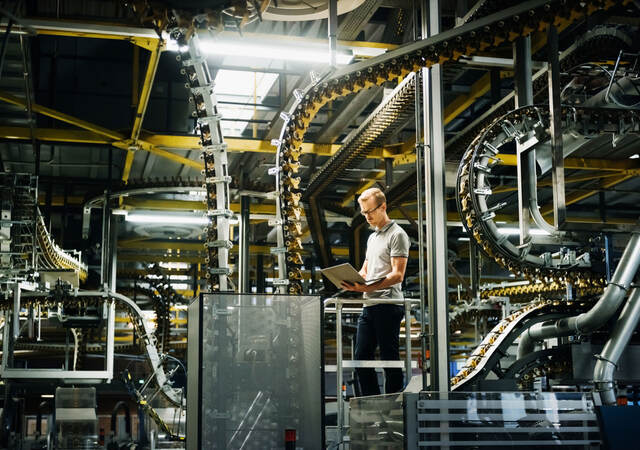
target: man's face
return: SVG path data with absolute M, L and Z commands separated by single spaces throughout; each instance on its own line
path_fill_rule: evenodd
M 378 201 L 375 197 L 371 197 L 365 200 L 359 200 L 360 207 L 360 211 L 370 225 L 377 226 L 383 222 L 385 218 L 384 213 L 386 209 L 386 205 L 383 203 L 378 203 Z

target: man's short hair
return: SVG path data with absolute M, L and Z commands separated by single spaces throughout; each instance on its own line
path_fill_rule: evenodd
M 370 188 L 361 193 L 358 199 L 359 202 L 368 200 L 370 198 L 375 198 L 378 205 L 380 205 L 385 202 L 386 202 L 386 198 L 384 193 L 378 188 Z

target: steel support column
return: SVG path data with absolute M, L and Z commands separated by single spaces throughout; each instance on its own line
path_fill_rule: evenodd
M 470 238 L 469 245 L 469 256 L 471 287 L 471 294 L 472 300 L 479 299 L 479 290 L 480 268 L 479 254 L 478 250 L 478 246 L 474 240 Z
M 422 390 L 428 389 L 427 370 L 426 358 L 428 345 L 427 341 L 428 337 L 426 330 L 426 301 L 425 280 L 423 275 L 425 272 L 425 259 L 424 244 L 425 238 L 424 215 L 425 206 L 422 186 L 424 182 L 423 171 L 425 142 L 422 127 L 423 114 L 422 105 L 422 93 L 420 89 L 416 89 L 415 104 L 415 119 L 416 135 L 415 133 L 416 146 L 415 150 L 416 156 L 415 167 L 416 165 L 416 201 L 418 232 L 419 264 L 420 326 L 421 358 L 423 362 L 421 370 L 422 384 Z M 416 74 L 416 86 L 421 86 L 423 78 L 423 70 Z M 418 39 L 419 35 L 416 27 L 414 31 L 415 38 Z M 417 18 L 417 12 L 414 10 L 414 18 Z
M 256 293 L 260 294 L 261 293 L 265 293 L 265 281 L 264 262 L 264 258 L 263 254 L 258 254 L 256 262 Z
M 393 183 L 393 159 L 391 158 L 385 158 L 385 187 L 387 191 L 392 185 Z
M 239 245 L 240 252 L 239 287 L 239 293 L 250 293 L 250 273 L 249 269 L 250 263 L 250 254 L 249 250 L 250 238 L 250 208 L 251 198 L 248 196 L 241 196 L 241 215 L 240 222 Z
M 338 26 L 337 0 L 329 0 L 328 32 L 329 45 L 330 55 L 330 63 L 331 67 L 336 67 L 337 42 L 337 24 Z
M 554 222 L 554 227 L 558 229 L 562 228 L 566 221 L 566 208 L 563 145 L 561 119 L 560 78 L 558 39 L 558 32 L 555 26 L 551 24 L 548 29 L 547 37 L 548 45 L 548 75 L 549 97 L 552 170 Z
M 528 36 L 519 38 L 514 42 L 513 53 L 515 72 L 515 104 L 516 108 L 522 107 L 533 103 L 533 97 L 532 76 L 531 69 L 532 65 L 531 54 L 531 38 Z M 521 147 L 518 143 L 517 155 L 518 159 L 517 169 L 518 187 L 519 224 L 520 234 L 520 245 L 527 245 L 530 239 L 529 229 L 530 223 L 529 200 L 531 196 L 530 184 L 527 182 L 530 171 L 535 171 L 535 154 L 533 150 L 526 151 L 521 151 Z
M 446 219 L 444 137 L 444 124 L 442 82 L 442 66 L 437 64 L 428 69 L 423 69 L 423 101 L 425 142 L 429 144 L 425 156 L 425 193 L 427 261 L 427 283 L 430 288 L 428 293 L 429 305 L 429 316 L 431 389 L 435 391 L 450 391 L 449 378 L 448 282 L 447 265 L 447 236 Z M 422 35 L 432 37 L 440 32 L 440 0 L 430 0 L 422 3 Z
M 101 289 L 109 281 L 108 275 L 108 266 L 109 244 L 109 231 L 110 223 L 109 218 L 110 214 L 109 195 L 109 191 L 105 189 L 104 196 L 104 201 L 102 211 L 102 228 L 101 251 L 101 259 L 100 282 Z
M 108 280 L 109 286 L 109 291 L 116 292 L 117 257 L 118 241 L 117 237 L 118 233 L 118 227 L 121 216 L 110 214 L 109 245 L 109 258 L 108 262 L 109 270 L 109 276 Z

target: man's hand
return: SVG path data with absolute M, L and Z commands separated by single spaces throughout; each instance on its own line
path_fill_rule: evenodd
M 344 281 L 341 283 L 341 287 L 345 290 L 364 293 L 373 291 L 375 288 L 372 289 L 371 286 L 367 286 L 366 284 L 356 283 L 349 283 Z

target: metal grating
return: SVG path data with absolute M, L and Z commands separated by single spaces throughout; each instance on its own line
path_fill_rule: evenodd
M 542 446 L 560 446 L 564 448 L 583 449 L 600 448 L 601 443 L 600 434 L 592 401 L 585 393 L 487 392 L 457 393 L 421 393 L 417 402 L 416 414 L 417 422 L 417 447 L 422 448 L 498 448 L 502 447 L 519 448 L 536 448 Z

